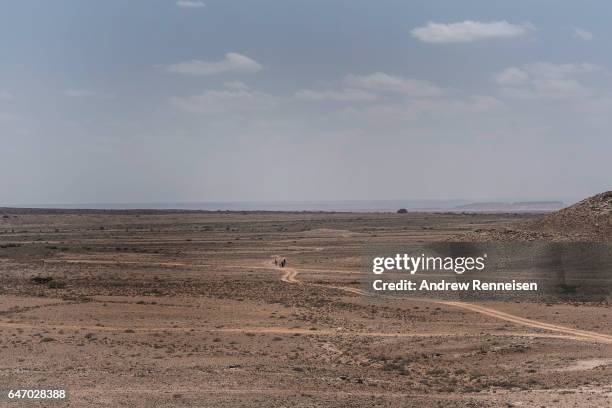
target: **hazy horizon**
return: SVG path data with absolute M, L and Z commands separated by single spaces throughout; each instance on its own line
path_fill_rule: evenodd
M 390 200 L 327 200 L 315 201 L 311 200 L 303 201 L 239 201 L 217 202 L 168 202 L 146 203 L 54 203 L 32 204 L 25 203 L 4 205 L 0 202 L 0 208 L 68 209 L 133 210 L 178 210 L 223 211 L 315 211 L 348 212 L 395 212 L 401 208 L 411 211 L 463 211 L 462 206 L 471 205 L 496 204 L 505 205 L 496 210 L 491 207 L 480 209 L 473 209 L 473 211 L 499 211 L 509 210 L 512 204 L 518 204 L 559 203 L 559 206 L 530 207 L 532 211 L 543 211 L 560 208 L 575 203 L 579 199 L 553 200 L 530 200 L 512 199 L 502 200 L 456 199 L 452 200 L 436 199 L 398 199 Z
M 0 18 L 0 43 L 4 52 L 0 67 L 0 202 L 5 203 L 100 203 L 356 201 L 407 197 L 454 200 L 480 196 L 479 201 L 579 199 L 611 189 L 612 63 L 606 40 L 612 33 L 608 19 L 612 4 L 601 0 L 583 4 L 545 0 L 537 2 L 443 1 L 258 1 L 213 0 L 55 1 L 32 0 L 25 2 L 3 2 Z

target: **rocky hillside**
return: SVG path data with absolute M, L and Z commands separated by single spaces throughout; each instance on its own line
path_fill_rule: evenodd
M 538 220 L 512 225 L 502 230 L 483 230 L 457 237 L 461 241 L 476 241 L 480 242 L 503 241 L 533 241 L 537 240 L 556 241 L 612 241 L 612 191 L 608 191 L 581 201 L 571 206 L 546 215 Z

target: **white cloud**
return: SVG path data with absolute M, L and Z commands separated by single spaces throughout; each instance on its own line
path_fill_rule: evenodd
M 410 121 L 431 115 L 440 118 L 444 116 L 448 117 L 456 115 L 473 114 L 488 112 L 500 111 L 504 106 L 503 102 L 495 98 L 486 96 L 474 95 L 455 98 L 417 99 L 402 103 L 379 104 L 366 107 L 362 109 L 352 108 L 341 111 L 341 115 L 353 120 L 358 120 L 364 118 L 372 123 L 377 123 L 384 127 L 388 126 L 390 121 Z
M 229 82 L 225 82 L 224 85 L 226 88 L 234 90 L 248 90 L 250 87 L 248 85 L 241 81 L 231 81 Z
M 576 38 L 587 41 L 591 40 L 595 37 L 594 36 L 591 32 L 580 28 L 574 27 L 572 28 L 573 32 L 573 36 Z
M 359 102 L 373 101 L 378 100 L 384 97 L 389 97 L 393 94 L 397 94 L 414 98 L 423 98 L 439 96 L 445 94 L 445 90 L 435 85 L 428 81 L 399 77 L 380 72 L 364 75 L 347 74 L 342 81 L 348 86 L 340 89 L 301 89 L 294 93 L 294 98 L 303 100 L 320 101 Z
M 372 93 L 359 89 L 347 88 L 349 89 L 337 90 L 330 89 L 318 90 L 304 89 L 297 91 L 294 95 L 295 99 L 318 101 L 326 100 L 344 102 L 349 102 L 370 101 L 378 99 L 378 96 Z
M 510 67 L 498 73 L 494 76 L 494 80 L 498 83 L 504 85 L 511 85 L 522 84 L 528 81 L 529 77 L 529 74 L 523 70 L 515 67 Z
M 373 91 L 380 91 L 395 92 L 413 96 L 435 96 L 443 94 L 444 90 L 440 88 L 428 81 L 404 78 L 387 74 L 380 72 L 367 75 L 356 75 L 350 74 L 345 77 L 345 82 L 349 85 L 357 88 L 361 88 Z
M 276 98 L 271 95 L 253 90 L 247 87 L 246 88 L 234 87 L 230 83 L 230 87 L 222 90 L 207 90 L 202 93 L 186 97 L 176 97 L 170 98 L 170 103 L 177 108 L 194 113 L 208 115 L 213 115 L 231 113 L 237 113 L 242 114 L 257 111 L 269 109 L 276 105 Z
M 204 2 L 196 0 L 178 0 L 176 3 L 177 6 L 183 8 L 202 8 L 207 6 Z
M 166 68 L 168 72 L 184 75 L 213 75 L 231 72 L 238 73 L 256 73 L 264 68 L 256 61 L 244 55 L 237 53 L 226 53 L 224 59 L 219 61 L 210 61 L 194 60 L 182 62 L 171 65 Z
M 429 22 L 425 26 L 414 28 L 411 32 L 412 36 L 423 42 L 434 43 L 457 43 L 499 38 L 506 38 L 517 37 L 526 34 L 535 29 L 532 25 L 528 23 L 520 25 L 511 24 L 506 21 L 483 22 L 467 20 L 462 22 L 452 23 L 441 23 Z
M 521 67 L 510 67 L 500 72 L 494 76 L 495 81 L 502 86 L 502 92 L 505 96 L 523 99 L 556 99 L 582 97 L 594 94 L 598 91 L 589 87 L 582 82 L 582 77 L 604 70 L 601 66 L 588 63 L 564 64 L 555 64 L 543 62 L 528 64 Z
M 8 92 L 0 91 L 0 100 L 8 101 L 13 99 L 13 95 L 12 94 Z
M 544 62 L 534 63 L 525 65 L 525 69 L 534 76 L 552 79 L 559 79 L 566 78 L 573 75 L 591 73 L 603 70 L 601 66 L 589 63 L 559 64 L 548 63 Z
M 421 110 L 435 114 L 439 112 L 450 114 L 466 113 L 473 112 L 481 112 L 497 110 L 503 107 L 504 105 L 501 101 L 493 97 L 477 95 L 473 95 L 468 97 L 453 99 L 431 100 L 423 100 L 415 102 L 415 106 Z
M 506 87 L 501 90 L 505 96 L 522 99 L 560 99 L 576 97 L 583 97 L 589 95 L 589 90 L 578 81 L 571 79 L 547 79 L 543 80 L 532 80 L 529 86 L 521 87 Z

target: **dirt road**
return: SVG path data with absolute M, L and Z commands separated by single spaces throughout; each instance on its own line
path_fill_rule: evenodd
M 491 308 L 464 302 L 438 301 L 431 300 L 431 302 L 444 305 L 463 309 L 482 314 L 486 316 L 513 323 L 517 325 L 561 333 L 563 336 L 558 337 L 567 339 L 612 344 L 612 336 L 593 332 L 544 323 L 503 312 Z M 281 281 L 294 284 L 303 284 L 297 278 L 298 272 L 295 268 L 285 267 L 284 272 L 281 277 Z M 372 294 L 357 288 L 342 286 L 322 285 L 331 288 L 338 289 L 355 294 L 369 296 Z

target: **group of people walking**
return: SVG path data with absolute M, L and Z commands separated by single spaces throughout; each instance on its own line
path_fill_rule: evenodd
M 287 262 L 284 258 L 280 261 L 279 260 L 275 258 L 274 260 L 274 264 L 277 266 L 280 266 L 282 268 L 286 266 Z

